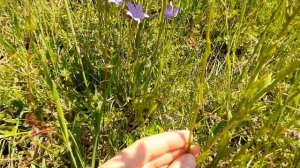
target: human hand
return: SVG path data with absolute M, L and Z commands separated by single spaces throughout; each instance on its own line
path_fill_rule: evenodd
M 127 148 L 122 151 L 116 156 L 104 164 L 99 168 L 196 168 L 196 163 L 195 158 L 200 152 L 200 148 L 195 145 L 191 146 L 190 154 L 186 153 L 188 145 L 189 131 L 185 130 L 180 130 L 182 131 L 177 131 L 164 133 L 155 135 L 141 139 L 137 141 Z

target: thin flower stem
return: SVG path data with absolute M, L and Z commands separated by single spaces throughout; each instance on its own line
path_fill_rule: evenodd
M 211 45 L 210 34 L 214 13 L 215 0 L 212 0 L 210 4 L 209 10 L 209 14 L 207 23 L 206 32 L 206 43 L 205 54 L 202 60 L 202 65 L 201 72 L 200 81 L 197 94 L 198 94 L 197 100 L 196 101 L 196 105 L 193 112 L 192 117 L 192 119 L 190 123 L 190 133 L 189 140 L 188 151 L 192 150 L 191 149 L 191 145 L 193 140 L 192 137 L 193 131 L 196 125 L 197 117 L 199 110 L 203 113 L 204 113 L 204 96 L 205 78 L 207 61 L 211 53 Z

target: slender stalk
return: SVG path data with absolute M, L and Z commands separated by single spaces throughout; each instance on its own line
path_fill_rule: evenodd
M 206 68 L 208 59 L 211 53 L 211 44 L 210 35 L 212 23 L 214 15 L 215 0 L 212 0 L 210 4 L 209 10 L 209 14 L 207 23 L 206 32 L 206 41 L 205 54 L 202 60 L 201 72 L 200 81 L 198 88 L 198 92 L 197 93 L 198 95 L 196 103 L 196 106 L 192 115 L 192 120 L 190 123 L 190 133 L 189 140 L 188 151 L 190 151 L 192 141 L 192 134 L 196 124 L 197 117 L 199 110 L 201 110 L 203 114 L 205 105 L 204 102 L 204 93 Z
M 81 68 L 83 78 L 86 89 L 88 89 L 88 82 L 86 77 L 84 68 L 81 57 L 81 53 L 79 45 L 76 37 L 76 33 L 74 27 L 73 21 L 71 16 L 70 9 L 69 5 L 68 0 L 64 0 L 64 2 L 68 18 L 70 26 L 72 33 L 73 38 L 78 57 L 77 61 L 78 61 Z
M 106 102 L 107 97 L 110 83 L 107 83 L 108 73 L 107 68 L 105 68 L 104 71 L 104 87 L 105 89 L 103 97 L 104 102 L 103 103 L 101 107 L 97 108 L 95 112 L 94 113 L 95 117 L 94 122 L 94 129 L 93 144 L 92 159 L 92 163 L 91 167 L 94 168 L 96 165 L 96 158 L 99 157 L 98 154 L 98 146 L 99 138 L 101 131 L 101 125 L 102 119 L 104 114 L 103 113 Z M 99 36 L 100 40 L 105 42 L 100 46 L 104 55 L 103 60 L 104 58 L 104 65 L 108 64 L 108 36 L 106 31 L 103 31 L 108 27 L 106 22 L 107 20 L 107 1 L 97 0 L 96 8 L 98 13 L 99 29 Z
M 32 34 L 31 29 L 28 33 L 28 39 L 26 49 L 27 49 L 27 53 L 23 53 L 26 55 L 27 61 L 27 66 L 26 68 L 28 77 L 27 78 L 27 82 L 28 82 L 27 86 L 28 96 L 28 103 L 31 105 L 33 105 L 34 102 L 33 101 L 32 84 L 32 82 L 30 78 L 31 69 L 32 59 L 31 47 L 32 39 Z M 33 3 L 29 0 L 27 0 L 26 3 L 27 9 L 29 14 L 27 20 L 29 26 L 31 27 L 35 26 L 33 24 L 33 19 L 31 3 Z
M 44 54 L 40 54 L 37 50 L 34 44 L 33 43 L 33 48 L 35 55 L 36 55 L 40 58 L 42 67 L 42 70 L 44 74 L 45 75 L 46 81 L 49 87 L 54 101 L 56 106 L 56 112 L 57 110 L 59 124 L 61 131 L 63 140 L 67 149 L 69 150 L 71 156 L 71 160 L 72 164 L 74 167 L 78 167 L 77 162 L 73 153 L 71 145 L 71 142 L 69 138 L 69 132 L 67 127 L 67 123 L 65 119 L 61 103 L 60 102 L 60 97 L 58 92 L 57 87 L 55 83 L 51 78 L 50 73 L 46 64 L 46 59 Z
M 165 20 L 164 19 L 163 10 L 161 10 L 159 20 L 160 18 L 160 21 L 159 26 L 160 24 L 159 32 L 157 37 L 156 46 L 154 52 L 154 63 L 152 64 L 155 64 L 156 59 L 157 61 L 157 56 L 160 44 L 161 39 L 163 32 L 164 27 L 163 25 Z M 161 3 L 162 9 L 165 9 L 166 5 L 166 0 L 162 0 Z
M 247 64 L 243 71 L 246 71 L 248 70 L 248 68 L 253 62 L 257 57 L 255 57 L 255 54 L 257 54 L 261 48 L 262 45 L 265 40 L 267 33 L 269 29 L 277 15 L 277 14 L 281 13 L 279 11 L 281 8 L 284 1 L 285 0 L 281 0 L 281 1 L 273 12 L 271 17 L 260 38 L 258 42 L 254 48 L 254 50 L 251 56 L 250 55 L 250 59 Z M 257 75 L 262 65 L 262 63 L 260 62 L 256 63 L 261 65 L 257 65 L 254 74 L 256 75 L 252 75 L 247 85 L 247 88 L 249 88 L 257 77 Z M 261 52 L 258 57 L 261 57 L 261 56 L 263 52 Z M 243 74 L 245 72 L 241 73 Z
M 239 110 L 237 114 L 233 117 L 227 126 L 223 128 L 223 130 L 214 136 L 208 143 L 204 149 L 204 151 L 203 153 L 207 152 L 207 150 L 214 145 L 216 141 L 228 131 L 232 130 L 233 129 L 237 126 L 239 122 L 243 121 L 243 117 L 247 116 L 247 115 L 251 109 L 251 107 L 253 104 L 255 102 L 266 93 L 273 88 L 288 75 L 292 73 L 296 70 L 297 70 L 300 65 L 300 60 L 295 60 L 297 61 L 292 62 L 289 66 L 280 71 L 276 76 L 274 81 L 269 85 L 256 94 L 249 102 L 250 103 L 245 104 L 245 106 Z

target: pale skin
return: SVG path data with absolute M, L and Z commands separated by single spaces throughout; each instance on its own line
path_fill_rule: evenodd
M 102 168 L 195 168 L 196 164 L 195 157 L 200 153 L 200 149 L 197 145 L 192 145 L 189 153 L 187 153 L 188 141 L 190 132 L 186 130 L 182 130 L 180 131 L 176 131 L 159 134 L 144 138 L 137 141 L 127 148 L 123 150 L 117 155 L 113 158 L 99 167 Z

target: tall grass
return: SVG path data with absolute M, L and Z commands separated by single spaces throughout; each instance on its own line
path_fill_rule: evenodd
M 167 20 L 163 13 L 170 0 L 152 1 L 137 0 L 132 2 L 143 4 L 143 10 L 151 16 L 139 24 L 126 15 L 127 8 L 125 2 L 119 7 L 102 0 L 34 0 L 0 0 L 0 82 L 0 166 L 5 167 L 72 167 L 96 167 L 139 138 L 174 129 L 190 129 L 193 133 L 189 141 L 201 145 L 202 153 L 197 159 L 198 167 L 300 167 L 300 150 L 299 141 L 300 133 L 299 112 L 300 76 L 299 72 L 300 62 L 300 13 L 300 1 L 277 0 L 267 1 L 242 0 L 226 1 L 208 1 L 174 0 L 173 4 L 181 9 L 179 15 L 171 20 Z

